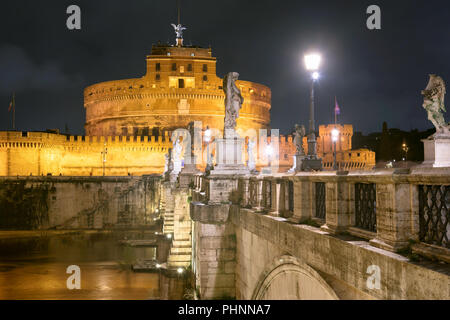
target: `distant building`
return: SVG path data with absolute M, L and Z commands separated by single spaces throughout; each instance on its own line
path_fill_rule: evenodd
M 171 132 L 179 128 L 186 128 L 190 122 L 201 121 L 203 132 L 207 127 L 223 131 L 225 110 L 224 103 L 223 80 L 216 75 L 216 58 L 212 56 L 212 49 L 184 45 L 182 39 L 177 39 L 177 45 L 153 45 L 147 60 L 146 75 L 140 78 L 104 82 L 88 86 L 84 91 L 84 106 L 86 110 L 85 136 L 61 135 L 58 131 L 46 132 L 0 132 L 0 175 L 76 175 L 80 176 L 99 175 L 143 175 L 163 172 L 165 163 L 164 156 L 172 146 L 170 139 Z M 240 80 L 236 82 L 244 99 L 237 123 L 237 132 L 244 138 L 258 134 L 259 129 L 270 129 L 271 91 L 266 85 Z M 346 170 L 361 169 L 371 169 L 375 164 L 375 154 L 367 149 L 351 150 L 352 125 L 338 125 L 341 135 L 337 145 L 337 159 L 339 167 Z M 331 134 L 332 126 L 319 126 L 318 155 L 322 157 L 325 169 L 331 169 L 333 165 Z M 287 171 L 293 164 L 294 147 L 292 136 L 281 136 L 279 143 L 279 171 Z M 258 168 L 267 166 L 269 159 L 264 153 L 266 141 L 257 141 L 256 152 L 259 156 L 256 164 Z M 204 168 L 206 159 L 206 146 L 197 161 L 200 168 Z M 213 143 L 210 153 L 215 153 Z M 306 137 L 304 143 L 307 152 Z M 272 164 L 278 160 L 272 159 Z
M 323 166 L 325 170 L 332 170 L 334 161 L 333 157 L 334 145 L 331 134 L 332 131 L 335 127 L 340 133 L 339 138 L 336 144 L 336 159 L 337 165 L 340 170 L 370 170 L 375 167 L 376 162 L 375 157 L 375 152 L 365 149 L 360 149 L 352 150 L 353 125 L 338 125 L 331 124 L 329 125 L 319 125 L 319 135 L 317 145 L 317 151 L 319 155 L 323 160 Z
M 353 125 L 337 125 L 331 124 L 329 125 L 319 125 L 319 134 L 317 138 L 317 151 L 318 155 L 323 161 L 323 166 L 324 170 L 333 170 L 333 155 L 334 145 L 331 136 L 331 131 L 335 128 L 340 131 L 339 139 L 336 143 L 336 151 L 337 149 L 336 160 L 339 170 L 371 170 L 375 165 L 375 152 L 365 149 L 360 149 L 352 150 Z M 283 135 L 280 139 L 280 166 L 284 172 L 293 165 L 293 157 L 295 153 L 295 147 L 292 141 L 292 136 L 285 137 Z M 306 154 L 308 150 L 307 138 L 303 138 L 303 147 Z

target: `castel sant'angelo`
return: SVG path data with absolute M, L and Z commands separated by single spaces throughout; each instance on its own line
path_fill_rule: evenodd
M 164 171 L 165 155 L 174 144 L 169 140 L 174 129 L 185 128 L 193 121 L 201 121 L 204 131 L 207 127 L 222 130 L 224 121 L 224 103 L 223 80 L 216 75 L 216 59 L 212 53 L 212 49 L 183 45 L 183 38 L 177 38 L 175 44 L 157 44 L 152 46 L 151 54 L 146 57 L 147 66 L 145 75 L 140 78 L 110 81 L 92 85 L 84 89 L 84 106 L 86 110 L 85 136 L 72 136 L 60 134 L 56 132 L 32 132 L 4 131 L 0 132 L 0 175 L 6 176 L 25 175 L 49 175 L 96 176 L 107 175 L 116 176 L 160 173 Z M 244 99 L 243 105 L 237 123 L 238 132 L 270 128 L 271 90 L 266 86 L 253 82 L 238 80 L 237 84 Z M 367 150 L 351 150 L 351 138 L 353 130 L 351 125 L 341 126 L 342 138 L 337 147 L 338 157 L 347 169 L 369 169 L 375 165 L 375 154 Z M 280 136 L 279 145 L 279 166 L 282 171 L 286 171 L 292 164 L 295 151 L 291 136 Z M 324 159 L 324 168 L 332 158 L 330 136 L 331 126 L 319 126 L 318 152 Z M 204 166 L 204 159 L 200 159 L 199 166 Z M 307 146 L 305 137 L 305 150 Z

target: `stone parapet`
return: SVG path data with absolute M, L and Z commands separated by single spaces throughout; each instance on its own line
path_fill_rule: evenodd
M 280 215 L 289 219 L 295 223 L 313 221 L 322 225 L 322 230 L 335 234 L 344 233 L 350 233 L 368 240 L 374 246 L 395 252 L 409 247 L 410 243 L 422 241 L 420 237 L 421 230 L 420 223 L 420 186 L 428 186 L 438 188 L 448 188 L 450 184 L 450 168 L 433 169 L 429 168 L 418 168 L 411 171 L 385 170 L 336 173 L 324 172 L 311 174 L 305 173 L 300 173 L 293 175 L 279 175 L 259 177 L 246 177 L 240 178 L 240 185 L 248 185 L 248 191 L 240 193 L 241 203 L 260 212 L 260 207 L 265 207 L 265 212 L 276 216 Z M 290 190 L 289 182 L 293 183 L 293 190 Z M 426 232 L 426 226 L 422 225 L 422 232 Z M 448 246 L 448 241 L 440 246 Z M 427 201 L 436 201 L 429 197 Z M 261 196 L 259 189 L 264 189 Z M 288 210 L 293 206 L 292 213 Z M 272 201 L 267 201 L 269 196 Z M 422 209 L 428 209 L 422 205 Z M 447 223 L 446 229 L 450 228 Z

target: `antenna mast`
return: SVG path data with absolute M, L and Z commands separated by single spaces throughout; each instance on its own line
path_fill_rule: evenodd
M 180 0 L 177 0 L 177 4 L 178 18 L 178 25 L 181 23 L 180 18 L 180 9 L 181 11 L 180 4 Z

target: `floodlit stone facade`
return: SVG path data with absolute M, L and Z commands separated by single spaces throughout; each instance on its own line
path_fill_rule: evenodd
M 204 127 L 223 129 L 225 111 L 224 104 L 223 80 L 216 75 L 216 58 L 212 56 L 212 49 L 188 46 L 153 45 L 151 53 L 147 58 L 147 73 L 141 78 L 112 81 L 100 83 L 87 87 L 84 92 L 84 106 L 86 110 L 86 122 L 85 127 L 87 135 L 106 136 L 122 135 L 127 136 L 147 135 L 151 134 L 157 135 L 164 131 L 170 131 L 180 128 L 186 128 L 191 121 L 202 121 Z M 263 85 L 247 81 L 236 81 L 244 98 L 244 102 L 236 127 L 241 130 L 268 128 L 270 123 L 271 90 Z
M 334 145 L 331 136 L 331 132 L 335 127 L 340 133 L 339 138 L 336 144 L 336 159 L 339 169 L 351 171 L 356 170 L 371 170 L 376 164 L 375 152 L 365 149 L 358 149 L 352 150 L 353 125 L 349 124 L 341 125 L 339 124 L 319 125 L 319 135 L 317 138 L 317 153 L 319 157 L 323 159 L 323 166 L 324 170 L 333 170 L 333 157 Z M 280 136 L 279 145 L 279 162 L 280 172 L 284 172 L 293 165 L 293 157 L 296 151 L 293 138 L 290 134 L 289 136 Z M 306 154 L 308 151 L 307 136 L 303 138 L 303 147 Z
M 172 146 L 169 137 L 124 137 L 68 136 L 54 133 L 34 132 L 0 132 L 0 176 L 37 176 L 41 175 L 86 176 L 102 176 L 104 169 L 107 176 L 147 175 L 145 174 L 161 173 L 164 165 L 164 156 Z
M 186 128 L 193 121 L 201 122 L 202 135 L 208 126 L 216 139 L 222 135 L 225 114 L 224 103 L 223 80 L 216 75 L 216 58 L 212 56 L 212 49 L 189 46 L 153 45 L 151 53 L 147 58 L 146 75 L 140 78 L 103 82 L 87 87 L 84 91 L 84 106 L 86 110 L 85 136 L 76 137 L 42 132 L 0 132 L 0 176 L 31 175 L 47 175 L 100 176 L 104 174 L 111 176 L 141 175 L 164 172 L 164 156 L 172 146 L 171 134 L 175 129 Z M 266 130 L 270 127 L 271 90 L 267 86 L 242 80 L 236 82 L 244 99 L 236 130 L 243 138 L 259 136 L 261 129 Z M 337 148 L 337 161 L 340 169 L 349 170 L 371 169 L 375 164 L 375 153 L 365 149 L 351 151 L 351 141 L 353 129 L 351 125 L 337 125 L 341 133 Z M 279 172 L 285 172 L 292 167 L 295 151 L 292 136 L 280 136 L 279 141 L 272 146 L 280 152 L 272 161 Z M 323 158 L 324 169 L 333 169 L 333 153 L 330 133 L 335 125 L 319 126 L 318 155 Z M 268 165 L 269 160 L 265 154 L 265 144 L 271 141 L 260 136 L 255 146 L 256 166 L 258 170 Z M 204 142 L 197 158 L 198 169 L 204 169 L 206 165 L 207 148 Z M 216 155 L 215 143 L 210 144 L 210 153 Z M 242 159 L 244 165 L 248 159 L 246 147 Z M 303 146 L 307 152 L 306 136 Z

